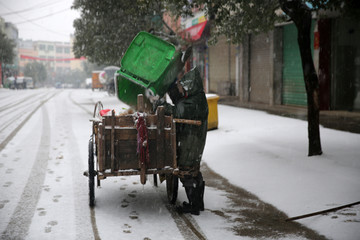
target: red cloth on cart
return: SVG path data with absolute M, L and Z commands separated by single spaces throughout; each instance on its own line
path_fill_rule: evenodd
M 137 114 L 136 127 L 138 132 L 137 135 L 137 154 L 139 154 L 141 163 L 144 164 L 148 165 L 150 161 L 149 155 L 149 151 L 148 136 L 145 118 L 143 114 L 138 114 L 140 113 Z

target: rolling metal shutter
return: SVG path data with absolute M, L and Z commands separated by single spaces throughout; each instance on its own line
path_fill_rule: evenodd
M 283 38 L 283 80 L 282 99 L 282 103 L 286 105 L 307 106 L 307 99 L 302 67 L 300 53 L 298 44 L 297 39 L 297 30 L 295 24 L 284 25 Z M 311 42 L 312 54 L 313 52 L 313 46 L 314 36 L 313 32 L 314 28 L 314 20 L 311 29 Z

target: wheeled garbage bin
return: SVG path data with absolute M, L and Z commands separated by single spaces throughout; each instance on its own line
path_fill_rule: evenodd
M 146 98 L 158 97 L 156 96 L 163 97 L 167 91 L 169 87 L 175 80 L 179 71 L 183 68 L 184 64 L 181 60 L 181 52 L 176 50 L 176 47 L 172 44 L 162 39 L 147 32 L 139 32 L 133 40 L 127 50 L 121 61 L 121 68 L 117 71 L 116 78 L 116 89 L 118 98 L 123 102 L 133 107 L 137 106 L 137 94 L 143 94 Z

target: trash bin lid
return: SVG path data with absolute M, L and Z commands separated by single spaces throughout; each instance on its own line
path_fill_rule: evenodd
M 121 61 L 121 69 L 126 72 L 146 80 L 150 82 L 156 82 L 161 76 L 170 64 L 173 59 L 176 50 L 174 45 L 159 38 L 149 33 L 145 32 L 139 32 L 130 45 L 123 57 Z

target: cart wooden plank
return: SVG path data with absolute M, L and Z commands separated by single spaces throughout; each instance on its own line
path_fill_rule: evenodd
M 148 174 L 148 169 L 154 169 L 153 173 L 161 172 L 165 169 L 174 169 L 177 168 L 176 161 L 176 136 L 175 123 L 172 116 L 165 116 L 164 107 L 159 107 L 156 114 L 142 113 L 140 112 L 129 115 L 123 115 L 115 116 L 114 110 L 110 116 L 103 116 L 102 119 L 94 124 L 95 130 L 95 140 L 97 147 L 97 171 L 101 179 L 111 176 L 119 176 L 119 174 L 129 174 L 128 170 L 136 175 L 142 168 L 137 151 L 138 146 L 136 125 L 137 117 L 139 113 L 145 118 L 145 122 L 147 129 L 147 142 L 149 149 L 149 163 L 142 169 L 142 173 Z M 143 108 L 138 107 L 138 111 L 143 111 Z M 141 103 L 141 99 L 137 102 Z M 171 172 L 170 170 L 164 172 Z

